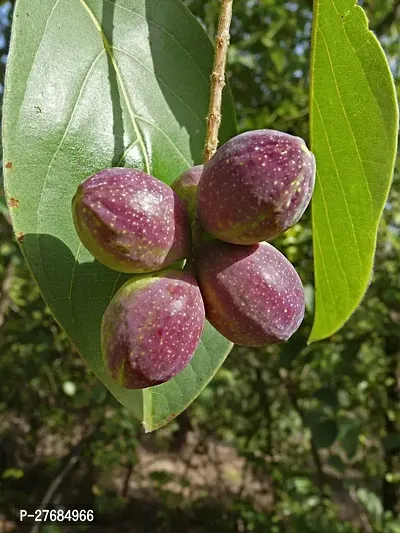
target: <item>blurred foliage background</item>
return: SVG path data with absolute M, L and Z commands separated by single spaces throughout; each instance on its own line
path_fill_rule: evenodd
M 0 532 L 20 531 L 19 508 L 95 509 L 96 522 L 77 528 L 81 531 L 123 531 L 138 533 L 200 532 L 321 533 L 400 533 L 400 223 L 399 176 L 397 172 L 381 226 L 372 282 L 364 301 L 347 325 L 327 341 L 307 346 L 306 341 L 312 321 L 313 304 L 312 247 L 309 214 L 275 243 L 297 267 L 307 290 L 307 317 L 299 333 L 288 344 L 260 349 L 235 348 L 222 369 L 193 405 L 170 425 L 154 434 L 146 435 L 130 414 L 110 395 L 87 368 L 47 310 L 21 256 L 10 226 L 2 188 L 0 194 L 0 493 Z M 236 0 L 229 60 L 229 76 L 236 103 L 240 131 L 271 127 L 308 138 L 308 69 L 313 1 Z M 400 1 L 366 0 L 363 4 L 388 57 L 399 91 L 400 85 Z M 219 0 L 185 0 L 211 37 L 216 33 Z M 0 1 L 0 75 L 3 82 L 12 16 L 12 2 Z M 41 526 L 40 531 L 50 533 L 69 530 L 68 526 Z M 38 526 L 22 530 L 37 533 Z

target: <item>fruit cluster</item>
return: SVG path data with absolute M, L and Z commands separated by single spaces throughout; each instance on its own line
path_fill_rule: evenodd
M 206 317 L 217 330 L 232 342 L 246 346 L 258 346 L 285 341 L 297 330 L 304 316 L 304 291 L 299 276 L 285 256 L 267 242 L 293 226 L 303 214 L 311 198 L 315 180 L 315 159 L 301 138 L 271 130 L 258 130 L 236 136 L 221 147 L 206 165 L 193 167 L 185 172 L 170 186 L 139 170 L 124 168 L 112 168 L 98 172 L 79 185 L 72 204 L 75 227 L 82 242 L 98 261 L 117 271 L 138 274 L 121 287 L 105 311 L 101 329 L 102 351 L 105 363 L 115 381 L 125 388 L 143 388 L 162 383 L 172 378 L 188 364 L 200 340 Z M 189 269 L 171 268 L 175 262 L 192 256 L 191 221 L 196 215 L 205 233 L 202 244 L 196 243 L 194 251 L 194 272 Z

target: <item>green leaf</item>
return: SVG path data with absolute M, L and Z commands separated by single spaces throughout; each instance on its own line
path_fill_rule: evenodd
M 316 391 L 315 396 L 319 401 L 320 399 L 321 403 L 325 404 L 333 409 L 337 409 L 338 405 L 337 390 L 333 388 L 329 387 L 322 387 Z
M 342 460 L 339 455 L 333 455 L 329 457 L 328 464 L 333 468 L 339 472 L 341 473 L 345 471 L 346 467 L 345 463 Z
M 296 358 L 302 354 L 302 350 L 306 347 L 306 341 L 302 335 L 301 332 L 297 332 L 286 342 L 281 345 L 279 355 L 279 366 L 285 368 L 289 369 Z
M 213 47 L 199 23 L 178 0 L 47 0 L 18 0 L 15 10 L 6 80 L 3 133 L 6 193 L 15 232 L 27 261 L 48 305 L 91 368 L 111 392 L 142 421 L 148 432 L 165 424 L 192 402 L 214 375 L 231 349 L 231 345 L 208 324 L 191 365 L 170 383 L 142 391 L 131 391 L 120 388 L 111 381 L 102 362 L 99 333 L 102 315 L 111 298 L 127 277 L 103 267 L 80 244 L 74 229 L 71 214 L 71 200 L 78 184 L 88 176 L 103 168 L 120 165 L 142 169 L 169 184 L 185 169 L 201 162 L 209 95 L 209 79 L 212 68 Z M 222 143 L 235 134 L 235 120 L 230 92 L 226 89 L 220 138 Z
M 380 521 L 382 517 L 384 511 L 381 499 L 373 492 L 367 489 L 361 488 L 356 490 L 356 492 L 358 499 L 361 503 L 372 516 L 375 520 Z
M 383 443 L 386 450 L 394 450 L 398 448 L 400 451 L 400 434 L 393 433 L 389 433 L 383 440 Z
M 165 470 L 162 470 L 158 471 L 154 471 L 149 474 L 149 478 L 154 481 L 160 486 L 162 486 L 174 480 L 174 476 L 171 472 L 163 471 Z
M 16 479 L 16 480 L 20 479 L 25 476 L 24 475 L 24 471 L 22 469 L 16 468 L 11 467 L 6 469 L 2 472 L 1 478 L 5 480 L 8 479 Z
M 340 430 L 340 434 L 339 439 L 341 444 L 349 459 L 351 459 L 356 455 L 358 447 L 359 441 L 359 437 L 361 432 L 361 428 L 357 421 L 349 419 L 344 418 L 339 421 Z
M 330 447 L 335 441 L 337 436 L 338 431 L 336 422 L 332 420 L 327 420 L 310 425 L 311 426 L 312 437 L 317 448 L 321 449 Z
M 398 115 L 394 86 L 386 58 L 374 34 L 369 29 L 364 11 L 352 0 L 315 0 L 314 5 L 310 99 L 310 124 L 311 146 L 317 160 L 317 177 L 312 206 L 316 296 L 316 312 L 309 342 L 329 337 L 342 326 L 360 303 L 370 281 L 378 227 L 392 178 L 397 141 Z
M 400 533 L 400 520 L 393 520 L 388 523 L 388 527 L 390 532 L 393 533 Z

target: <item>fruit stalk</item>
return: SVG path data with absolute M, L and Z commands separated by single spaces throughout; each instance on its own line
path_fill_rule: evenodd
M 232 17 L 232 8 L 233 0 L 222 0 L 221 5 L 218 29 L 216 39 L 214 62 L 213 71 L 211 77 L 211 90 L 207 124 L 207 129 L 205 146 L 204 151 L 204 162 L 206 162 L 213 156 L 217 149 L 218 143 L 218 134 L 221 121 L 221 112 L 222 94 L 225 83 L 225 75 L 226 61 L 230 38 L 230 28 Z

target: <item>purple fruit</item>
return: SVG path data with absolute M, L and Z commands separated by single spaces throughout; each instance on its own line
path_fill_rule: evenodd
M 184 271 L 170 269 L 152 275 L 133 278 L 124 284 L 113 298 L 104 314 L 101 329 L 101 336 L 103 359 L 113 378 L 120 386 L 131 389 L 138 389 L 160 384 L 169 380 L 186 367 L 195 351 L 203 330 L 205 319 L 204 305 L 198 285 L 193 275 Z
M 311 198 L 315 181 L 315 159 L 302 139 L 275 130 L 256 130 L 236 136 L 221 147 L 204 167 L 198 188 L 197 201 L 197 211 L 199 219 L 204 229 L 224 241 L 237 244 L 253 244 L 274 238 L 295 224 L 303 214 Z
M 189 218 L 184 205 L 175 193 L 167 185 L 142 171 L 128 168 L 110 168 L 99 172 L 88 178 L 79 186 L 72 203 L 74 223 L 78 234 L 82 242 L 95 258 L 108 267 L 121 272 L 138 273 L 157 271 L 187 256 L 191 247 L 191 234 Z
M 253 347 L 285 341 L 297 330 L 303 320 L 305 304 L 302 283 L 295 269 L 282 253 L 267 242 L 249 246 L 234 245 L 218 241 L 212 241 L 203 245 L 196 258 L 196 271 L 206 310 L 206 317 L 219 332 L 232 342 L 240 345 Z
M 171 187 L 183 202 L 191 218 L 193 216 L 196 206 L 196 201 L 197 189 L 203 169 L 203 165 L 198 165 L 189 169 L 182 174 L 172 183 Z

